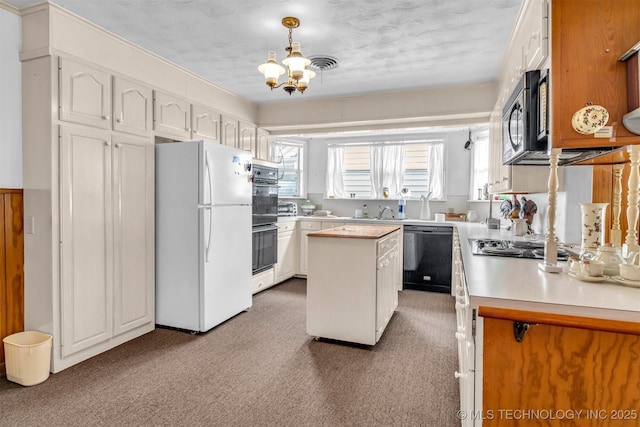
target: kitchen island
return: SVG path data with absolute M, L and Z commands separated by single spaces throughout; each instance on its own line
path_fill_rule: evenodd
M 308 234 L 307 313 L 307 333 L 318 338 L 326 338 L 374 346 L 380 338 L 395 310 L 398 302 L 398 290 L 401 286 L 400 227 L 396 225 L 367 225 L 349 224 Z

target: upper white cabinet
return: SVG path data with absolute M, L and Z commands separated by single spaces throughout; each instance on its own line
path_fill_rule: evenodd
M 113 76 L 113 130 L 130 134 L 147 137 L 151 136 L 152 111 L 153 107 L 153 93 L 151 89 L 133 81 L 121 77 Z
M 60 58 L 59 65 L 59 81 L 60 93 L 59 106 L 60 110 L 59 114 L 60 120 L 87 125 L 98 128 L 109 129 L 111 117 L 111 96 L 110 75 L 104 70 L 64 58 Z
M 206 139 L 215 142 L 220 143 L 221 127 L 221 116 L 220 112 L 214 110 L 197 104 L 192 104 L 192 135 L 193 139 Z
M 162 92 L 155 91 L 154 96 L 154 129 L 157 133 L 183 140 L 189 140 L 191 137 L 191 106 L 188 101 Z
M 258 159 L 269 161 L 270 160 L 269 143 L 269 134 L 265 129 L 258 128 L 256 132 L 256 151 L 254 157 Z
M 96 67 L 64 58 L 59 59 L 59 75 L 60 95 L 59 100 L 60 120 L 89 126 L 94 128 L 109 129 L 120 132 L 143 136 L 151 137 L 152 101 L 152 89 L 128 79 L 117 76 L 112 76 L 106 71 Z
M 250 151 L 252 153 L 252 157 L 256 157 L 256 147 L 255 143 L 256 139 L 256 126 L 252 124 L 240 121 L 238 122 L 239 130 L 239 148 L 246 151 Z
M 239 148 L 239 135 L 238 131 L 239 127 L 239 123 L 237 119 L 223 115 L 222 114 L 221 143 L 224 145 L 236 148 Z

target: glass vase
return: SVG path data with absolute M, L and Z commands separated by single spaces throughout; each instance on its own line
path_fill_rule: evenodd
M 581 254 L 585 252 L 596 251 L 599 246 L 604 242 L 604 236 L 603 228 L 605 221 L 605 213 L 608 203 L 581 203 L 582 235 Z

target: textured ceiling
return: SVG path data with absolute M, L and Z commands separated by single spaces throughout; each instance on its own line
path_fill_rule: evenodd
M 365 1 L 321 0 L 56 0 L 56 4 L 152 52 L 192 71 L 223 88 L 257 102 L 281 101 L 289 96 L 280 88 L 271 92 L 256 67 L 265 61 L 269 50 L 276 51 L 279 61 L 284 58 L 288 35 L 280 20 L 285 16 L 297 16 L 302 23 L 293 33 L 293 40 L 301 42 L 304 56 L 330 56 L 338 59 L 339 67 L 318 74 L 303 96 L 296 92 L 293 97 L 316 98 L 383 92 L 457 84 L 489 82 L 495 79 L 517 16 L 522 0 L 369 0 Z M 31 0 L 4 0 L 19 8 L 40 2 Z

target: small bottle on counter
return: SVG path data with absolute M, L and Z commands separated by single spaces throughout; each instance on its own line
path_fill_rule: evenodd
M 398 200 L 398 219 L 405 219 L 405 210 L 406 200 L 403 198 L 402 198 Z
M 366 204 L 364 204 L 363 207 L 362 212 L 362 216 L 363 218 L 367 218 L 369 217 L 368 213 L 368 209 Z

